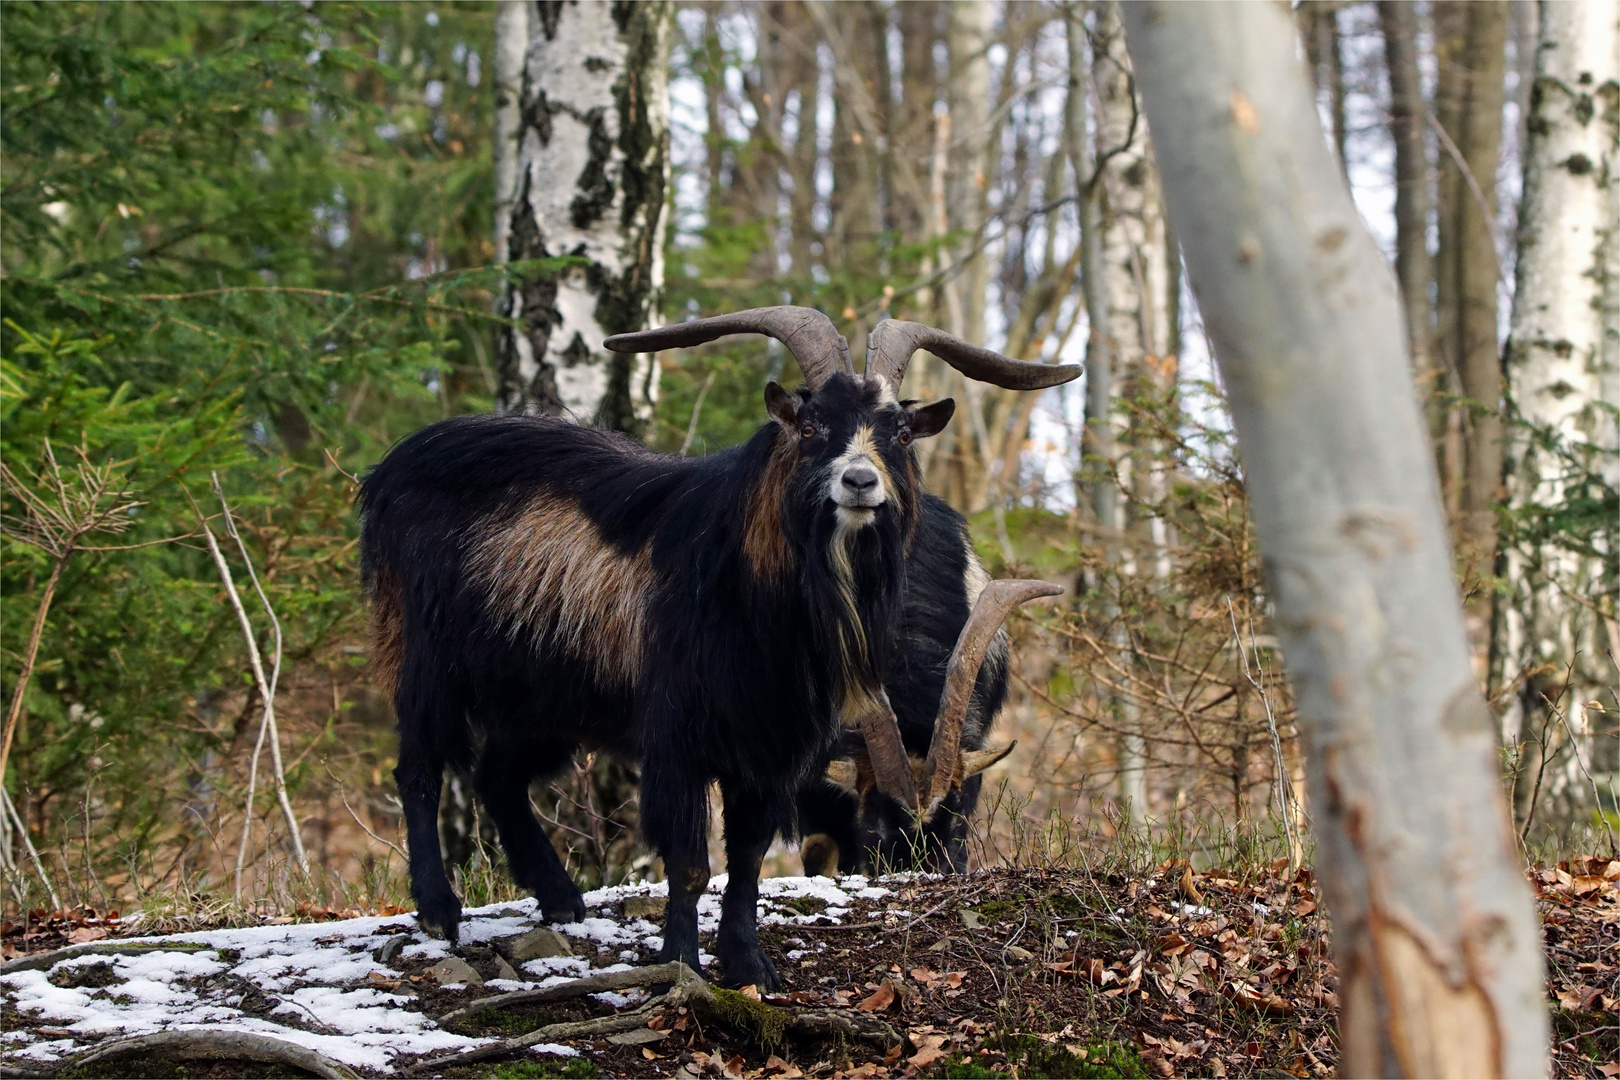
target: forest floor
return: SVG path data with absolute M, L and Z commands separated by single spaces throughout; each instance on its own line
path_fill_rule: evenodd
M 0 925 L 0 1076 L 552 1076 L 876 1077 L 1331 1076 L 1337 1068 L 1336 987 L 1324 917 L 1309 869 L 1291 874 L 1285 863 L 1207 874 L 1168 862 L 1143 875 L 1067 870 L 996 870 L 961 877 L 773 878 L 762 883 L 761 939 L 786 983 L 783 994 L 727 994 L 631 985 L 660 945 L 662 885 L 626 886 L 589 893 L 586 921 L 537 932 L 532 900 L 469 911 L 457 950 L 418 932 L 409 913 L 309 910 L 244 926 L 161 925 L 86 911 L 33 915 Z M 1611 1077 L 1620 1072 L 1620 861 L 1578 859 L 1532 872 L 1547 946 L 1556 1076 Z M 556 986 L 558 990 L 452 1017 L 475 1001 Z M 699 910 L 707 947 L 718 916 L 719 876 Z M 582 977 L 596 993 L 565 997 Z

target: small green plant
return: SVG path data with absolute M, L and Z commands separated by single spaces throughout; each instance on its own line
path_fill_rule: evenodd
M 595 1080 L 600 1074 L 592 1062 L 582 1056 L 569 1059 L 559 1068 L 551 1062 L 541 1061 L 519 1061 L 495 1066 L 491 1074 L 499 1080 Z
M 1108 1040 L 1085 1045 L 1079 1054 L 1073 1053 L 1062 1045 L 1053 1044 L 1029 1035 L 1003 1035 L 994 1042 L 1006 1055 L 1010 1064 L 1017 1066 L 1019 1076 L 1026 1078 L 1074 1078 L 1078 1080 L 1130 1080 L 1145 1079 L 1149 1074 L 1135 1048 L 1126 1043 Z M 983 1073 L 970 1073 L 965 1075 L 990 1075 Z

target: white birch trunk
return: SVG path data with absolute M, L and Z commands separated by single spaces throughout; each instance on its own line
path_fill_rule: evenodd
M 532 0 L 500 0 L 495 23 L 494 74 L 494 137 L 493 156 L 495 179 L 494 262 L 504 265 L 510 258 L 508 245 L 513 207 L 517 193 L 524 63 L 529 41 L 529 16 Z
M 1148 379 L 1156 383 L 1163 375 L 1174 335 L 1168 231 L 1162 212 L 1162 195 L 1145 116 L 1141 116 L 1117 2 L 1098 5 L 1092 78 L 1100 103 L 1096 153 L 1105 158 L 1102 168 L 1104 214 L 1101 241 L 1101 286 L 1107 309 L 1105 324 L 1113 366 L 1113 394 L 1132 392 Z M 1127 491 L 1151 504 L 1159 502 L 1166 482 L 1157 448 L 1131 436 L 1123 416 L 1109 401 L 1108 412 L 1121 482 Z M 1149 804 L 1145 737 L 1138 731 L 1121 738 L 1120 794 L 1137 826 L 1145 825 Z M 1160 552 L 1150 570 L 1167 575 L 1165 523 L 1154 515 L 1131 512 L 1139 508 L 1114 499 L 1112 519 L 1098 524 L 1117 533 L 1139 522 Z M 1130 730 L 1140 725 L 1133 701 L 1120 701 L 1121 725 Z M 1139 573 L 1131 544 L 1120 548 L 1121 571 L 1128 574 Z
M 507 246 L 512 261 L 565 256 L 582 257 L 587 263 L 555 275 L 535 275 L 507 294 L 507 314 L 522 321 L 523 330 L 502 335 L 498 406 L 504 411 L 548 412 L 639 433 L 651 419 L 657 393 L 657 367 L 650 355 L 619 356 L 601 348 L 605 336 L 646 328 L 657 315 L 662 290 L 665 199 L 669 177 L 667 66 L 671 7 L 667 2 L 615 3 L 592 1 L 535 4 L 529 13 L 519 132 L 519 163 Z
M 1475 684 L 1437 482 L 1411 381 L 1398 298 L 1384 259 L 1359 216 L 1319 125 L 1287 7 L 1270 3 L 1130 4 L 1124 13 L 1143 102 L 1153 128 L 1169 208 L 1230 398 L 1259 541 L 1306 746 L 1319 871 L 1331 915 L 1342 1006 L 1343 1075 L 1475 1077 L 1544 1075 L 1548 1032 L 1540 936 L 1499 783 L 1495 726 Z
M 1529 524 L 1569 508 L 1572 495 L 1570 462 L 1582 459 L 1613 487 L 1620 485 L 1620 441 L 1615 410 L 1620 403 L 1613 343 L 1620 331 L 1606 303 L 1619 276 L 1620 186 L 1617 140 L 1620 136 L 1620 6 L 1613 0 L 1540 3 L 1540 24 L 1519 220 L 1517 278 L 1506 363 L 1511 428 L 1505 468 L 1510 515 Z M 1501 686 L 1529 686 L 1529 692 L 1512 694 L 1503 735 L 1517 739 L 1541 696 L 1564 692 L 1571 727 L 1584 743 L 1590 732 L 1583 703 L 1596 700 L 1614 684 L 1614 670 L 1604 652 L 1611 644 L 1614 602 L 1614 522 L 1596 537 L 1599 555 L 1584 555 L 1556 543 L 1527 540 L 1505 544 L 1502 563 L 1508 591 L 1497 598 L 1495 674 Z M 1582 779 L 1573 760 L 1557 779 L 1580 790 Z

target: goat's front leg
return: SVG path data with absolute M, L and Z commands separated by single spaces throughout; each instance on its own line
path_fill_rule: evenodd
M 649 842 L 664 860 L 669 892 L 660 962 L 681 960 L 695 971 L 700 970 L 696 903 L 706 890 L 709 878 L 707 847 L 707 785 L 705 780 L 671 755 L 649 755 L 642 772 L 641 795 L 642 829 Z
M 725 985 L 735 988 L 751 984 L 769 992 L 781 989 L 780 978 L 757 940 L 757 910 L 761 862 L 779 825 L 768 801 L 738 785 L 722 782 L 728 881 L 723 900 L 716 955 L 723 968 Z

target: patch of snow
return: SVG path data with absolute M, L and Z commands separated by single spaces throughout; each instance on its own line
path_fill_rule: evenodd
M 533 1052 L 568 1057 L 578 1056 L 578 1050 L 565 1045 L 554 1043 L 533 1044 L 529 1049 Z

